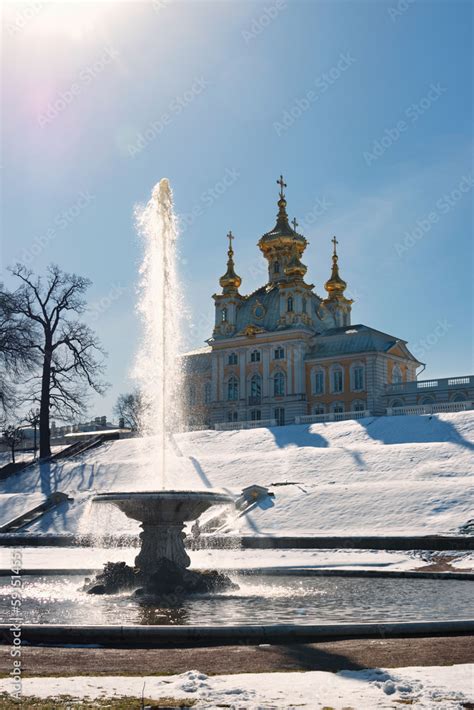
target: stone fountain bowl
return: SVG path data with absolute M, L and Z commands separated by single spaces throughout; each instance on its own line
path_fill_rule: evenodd
M 146 525 L 160 525 L 179 522 L 185 522 L 195 520 L 210 507 L 219 504 L 230 504 L 235 500 L 232 496 L 223 492 L 210 490 L 199 491 L 179 490 L 164 490 L 166 491 L 114 492 L 102 493 L 95 496 L 92 500 L 96 503 L 103 503 L 112 504 L 119 508 L 127 517 L 137 520 Z
M 128 517 L 140 522 L 143 531 L 140 535 L 141 549 L 135 560 L 135 566 L 142 576 L 151 577 L 155 574 L 161 576 L 166 563 L 169 575 L 169 565 L 172 564 L 175 579 L 182 577 L 181 571 L 190 566 L 190 559 L 185 550 L 183 528 L 185 523 L 196 519 L 210 507 L 219 504 L 234 503 L 234 498 L 226 493 L 210 490 L 199 491 L 177 490 L 162 490 L 164 491 L 124 492 L 113 492 L 98 494 L 92 499 L 94 503 L 111 504 L 117 507 Z M 159 590 L 161 594 L 170 589 L 160 583 Z

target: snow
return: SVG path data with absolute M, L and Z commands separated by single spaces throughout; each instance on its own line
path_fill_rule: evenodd
M 256 483 L 266 486 L 285 484 L 272 487 L 274 505 L 258 506 L 242 519 L 230 514 L 225 531 L 256 535 L 371 534 L 422 534 L 455 532 L 472 517 L 474 490 L 472 483 L 474 443 L 474 411 L 426 416 L 383 417 L 350 421 L 236 431 L 199 431 L 176 435 L 168 455 L 167 487 L 223 489 L 238 494 L 244 486 Z M 34 466 L 1 482 L 0 492 L 20 495 L 38 493 L 48 495 L 57 489 L 75 498 L 72 503 L 65 502 L 28 527 L 32 533 L 138 532 L 138 525 L 111 506 L 98 506 L 91 503 L 91 496 L 100 491 L 151 490 L 161 487 L 155 474 L 154 453 L 149 441 L 136 438 L 110 442 L 75 459 Z
M 0 494 L 0 525 L 4 525 L 11 520 L 19 516 L 44 502 L 45 498 L 41 493 L 21 494 Z
M 268 570 L 274 568 L 316 568 L 348 570 L 364 569 L 398 571 L 409 570 L 424 564 L 421 559 L 408 552 L 400 552 L 361 550 L 240 550 L 226 549 L 224 550 L 211 550 L 189 551 L 193 568 L 237 570 L 256 569 Z M 77 569 L 99 570 L 108 561 L 124 561 L 128 564 L 132 564 L 138 552 L 137 548 L 70 548 L 66 551 L 56 547 L 30 547 L 22 550 L 22 567 L 29 570 L 56 569 L 72 570 Z M 0 548 L 0 569 L 9 570 L 12 548 Z M 473 555 L 468 555 L 455 564 L 461 569 L 470 570 L 474 565 Z
M 22 678 L 22 697 L 33 696 L 44 698 L 64 695 L 79 699 L 92 699 L 118 696 L 141 697 L 143 688 L 145 697 L 155 700 L 165 697 L 196 700 L 194 708 L 208 708 L 228 707 L 250 710 L 269 708 L 306 708 L 314 710 L 330 707 L 335 709 L 354 708 L 375 709 L 409 707 L 460 710 L 473 700 L 472 687 L 474 664 L 437 667 L 412 667 L 389 669 L 370 669 L 332 673 L 319 671 L 208 676 L 194 669 L 176 676 L 108 677 Z M 12 679 L 0 679 L 0 692 L 12 692 Z

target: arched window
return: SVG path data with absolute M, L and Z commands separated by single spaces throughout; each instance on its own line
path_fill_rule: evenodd
M 237 378 L 233 377 L 231 377 L 228 381 L 227 391 L 228 397 L 227 397 L 229 401 L 236 401 L 238 398 L 238 382 Z
M 313 394 L 319 395 L 324 393 L 325 389 L 325 373 L 323 369 L 319 367 L 314 369 L 312 373 L 313 377 Z
M 285 393 L 285 375 L 281 372 L 277 372 L 274 376 L 274 396 L 283 396 Z
M 238 413 L 236 410 L 232 410 L 227 413 L 227 420 L 230 422 L 234 422 L 238 421 Z
M 228 314 L 227 308 L 223 307 L 221 311 L 221 318 L 222 322 L 227 322 Z
M 287 300 L 287 311 L 289 312 L 293 312 L 294 308 L 294 302 L 292 297 L 290 295 Z
M 423 405 L 428 405 L 433 404 L 435 400 L 434 399 L 432 396 L 425 396 L 423 397 L 422 397 L 419 403 Z
M 344 403 L 342 402 L 337 401 L 332 403 L 331 408 L 332 412 L 336 414 L 339 414 L 344 412 Z
M 466 396 L 462 392 L 458 392 L 453 395 L 451 399 L 452 402 L 465 402 L 466 400 Z
M 236 353 L 231 353 L 228 358 L 228 364 L 231 365 L 237 365 L 238 363 L 238 357 Z
M 365 369 L 363 364 L 356 363 L 351 366 L 351 387 L 352 391 L 363 391 L 365 388 Z
M 276 262 L 275 260 L 273 269 L 275 274 L 281 273 L 280 272 L 280 264 L 277 260 Z
M 352 404 L 352 411 L 359 412 L 363 411 L 366 409 L 366 405 L 365 401 L 361 400 L 355 400 Z
M 316 415 L 321 415 L 325 414 L 325 407 L 323 404 L 319 403 L 315 405 L 313 412 Z
M 211 401 L 211 384 L 212 383 L 208 382 L 204 384 L 204 402 L 206 403 L 210 403 Z
M 307 312 L 307 299 L 305 298 L 303 298 L 302 303 L 302 311 L 305 315 Z
M 393 368 L 392 371 L 392 382 L 393 384 L 397 384 L 402 383 L 403 379 L 402 373 L 401 369 L 397 363 Z
M 261 382 L 261 378 L 259 374 L 254 374 L 251 379 L 250 384 L 250 395 L 254 402 L 261 399 L 261 393 L 262 389 Z
M 405 406 L 403 401 L 401 400 L 395 400 L 391 402 L 390 407 L 393 408 L 399 408 Z
M 251 421 L 260 421 L 261 419 L 261 410 L 257 409 L 252 409 L 251 412 Z
M 261 355 L 259 350 L 255 350 L 251 352 L 251 354 L 250 358 L 251 362 L 259 362 L 261 358 Z
M 332 367 L 331 374 L 331 388 L 333 393 L 338 393 L 343 392 L 344 385 L 343 370 L 340 365 L 336 365 Z

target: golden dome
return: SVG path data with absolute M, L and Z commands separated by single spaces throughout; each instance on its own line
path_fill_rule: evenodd
M 307 271 L 307 267 L 300 261 L 296 247 L 294 246 L 291 258 L 284 270 L 285 274 L 290 277 L 298 277 L 303 278 Z
M 235 273 L 233 258 L 234 254 L 232 246 L 232 240 L 235 238 L 230 230 L 227 236 L 229 240 L 227 270 L 225 274 L 220 278 L 219 282 L 224 291 L 224 292 L 237 291 L 240 286 L 242 281 L 240 276 Z
M 330 296 L 335 296 L 342 295 L 348 284 L 340 277 L 338 267 L 338 257 L 336 249 L 337 241 L 336 237 L 333 237 L 334 252 L 332 258 L 332 271 L 330 279 L 325 284 L 325 288 L 329 295 Z

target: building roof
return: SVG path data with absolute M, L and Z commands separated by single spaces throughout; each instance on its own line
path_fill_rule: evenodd
M 406 347 L 406 341 L 362 324 L 330 329 L 316 336 L 311 350 L 306 357 L 307 360 L 317 359 L 323 357 L 370 352 L 387 352 L 397 344 L 406 352 L 407 357 L 415 361 L 419 362 L 409 351 Z

